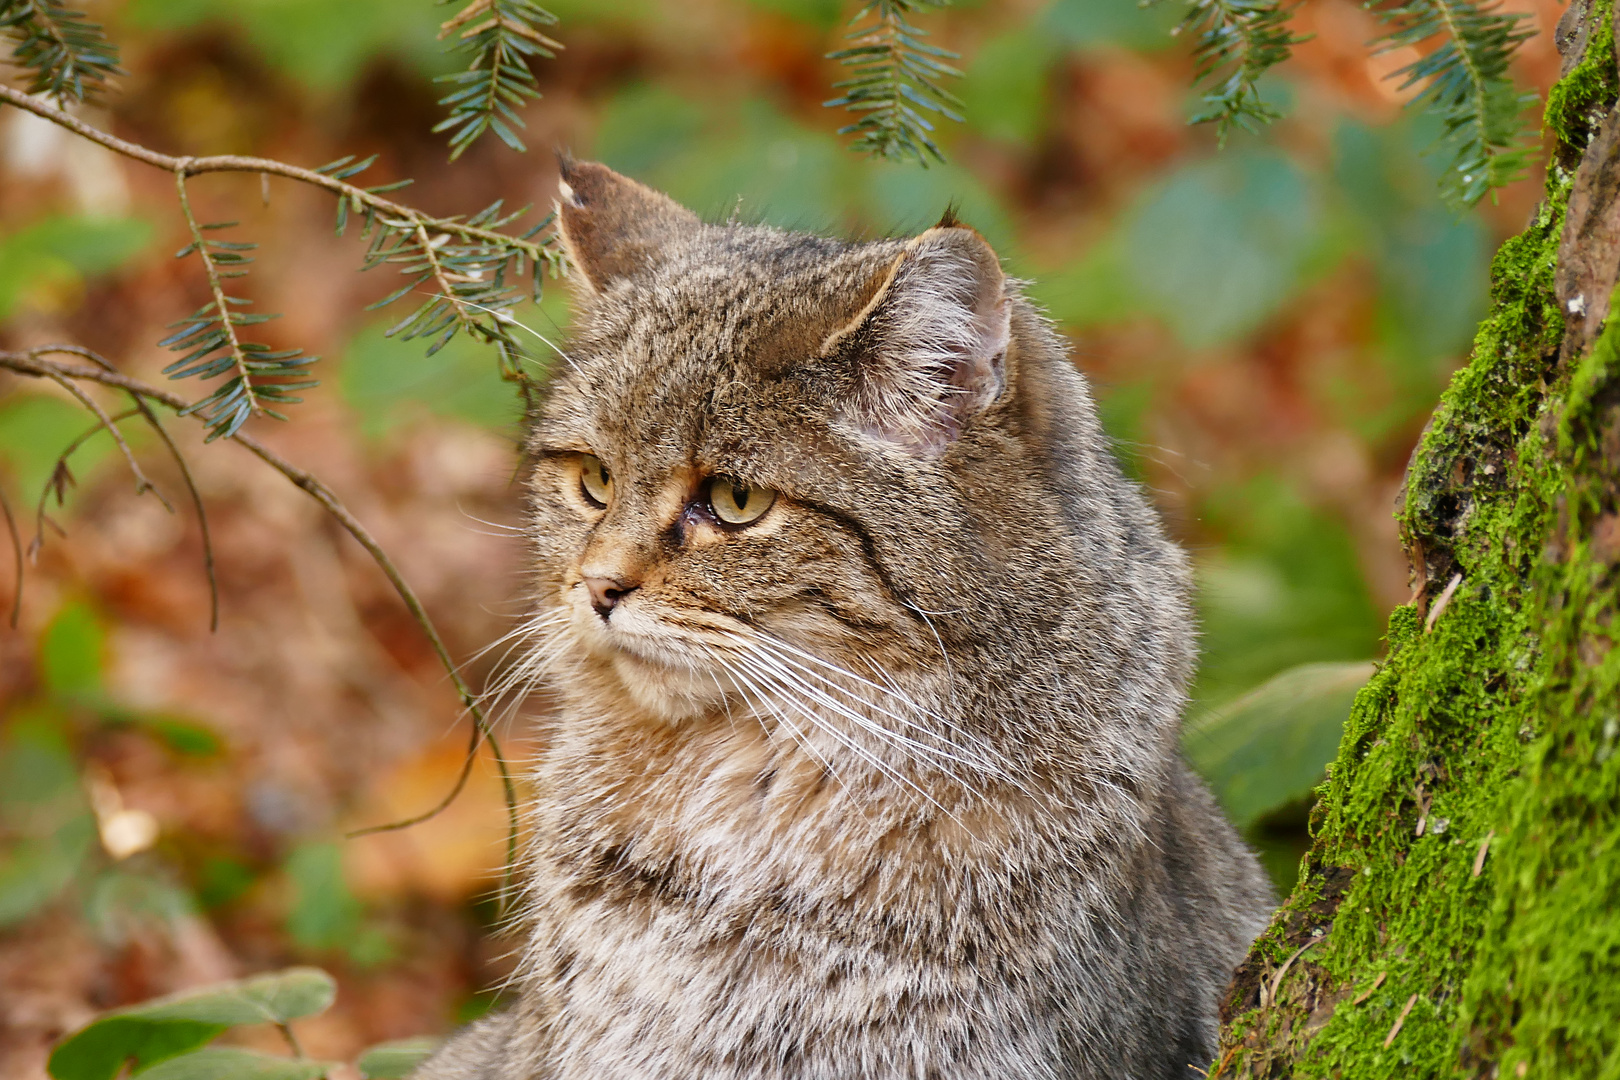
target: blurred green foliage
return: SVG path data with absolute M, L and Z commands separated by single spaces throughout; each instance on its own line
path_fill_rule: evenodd
M 426 75 L 439 75 L 455 69 L 457 61 L 446 56 L 436 36 L 445 12 L 431 4 L 384 0 L 227 0 L 130 0 L 122 16 L 132 25 L 143 30 L 172 30 L 212 26 L 235 32 L 231 36 L 250 45 L 274 69 L 320 95 L 345 91 L 361 71 L 382 56 L 389 56 Z
M 65 733 L 62 715 L 44 705 L 15 710 L 0 733 L 0 928 L 20 922 L 60 895 L 73 881 L 92 852 L 97 828 L 79 781 L 77 765 Z
M 112 1080 L 126 1069 L 145 1080 L 313 1080 L 333 1074 L 336 1063 L 308 1060 L 298 1050 L 292 1023 L 327 1011 L 336 997 L 337 985 L 330 975 L 316 968 L 298 967 L 187 991 L 103 1014 L 59 1043 L 47 1062 L 51 1080 Z M 436 1040 L 416 1038 L 391 1041 L 369 1048 L 359 1056 L 353 1068 L 363 1080 L 397 1080 L 408 1074 L 435 1049 Z M 237 1048 L 208 1045 L 231 1028 L 269 1024 L 279 1026 L 295 1056 L 282 1056 Z
M 1304 271 L 1324 232 L 1318 196 L 1299 168 L 1280 154 L 1237 150 L 1181 169 L 1145 198 L 1123 224 L 1126 277 L 1143 308 L 1164 320 L 1184 344 L 1196 349 L 1235 339 L 1255 329 L 1310 281 Z
M 1180 18 L 1176 9 L 1168 4 L 1149 5 L 1133 0 L 1054 0 L 1036 21 L 1040 29 L 1053 35 L 1064 44 L 1081 49 L 1111 47 L 1125 48 L 1137 51 L 1153 51 L 1167 48 L 1175 41 L 1171 33 Z
M 1246 484 L 1229 486 L 1202 504 L 1205 526 L 1226 540 L 1219 549 L 1203 552 L 1197 560 L 1199 612 L 1203 630 L 1203 657 L 1193 694 L 1200 710 L 1219 706 L 1291 666 L 1310 662 L 1367 660 L 1377 652 L 1384 622 L 1369 593 L 1349 534 L 1337 519 L 1309 505 L 1292 486 L 1275 477 L 1263 475 Z
M 113 1080 L 128 1064 L 133 1074 L 173 1080 L 279 1080 L 283 1077 L 311 1080 L 326 1074 L 329 1066 L 316 1062 L 296 1062 L 235 1049 L 202 1049 L 229 1027 L 270 1023 L 280 1025 L 325 1011 L 335 1000 L 337 985 L 327 973 L 313 968 L 294 968 L 190 991 L 105 1013 L 61 1042 L 49 1057 L 48 1070 L 53 1080 Z
M 203 909 L 218 909 L 237 901 L 265 876 L 267 870 L 239 853 L 170 849 L 165 845 L 118 860 L 106 855 L 98 841 L 98 823 L 86 791 L 94 748 L 107 734 L 122 730 L 137 732 L 184 762 L 206 766 L 223 749 L 219 735 L 191 718 L 127 707 L 106 689 L 107 635 L 103 621 L 84 603 L 68 602 L 39 636 L 34 676 L 37 695 L 0 716 L 0 927 L 15 924 L 62 898 L 74 899 L 97 936 L 112 942 L 127 940 L 144 921 L 170 925 Z M 293 845 L 281 867 L 287 894 L 285 925 L 293 945 L 310 954 L 340 953 L 359 966 L 373 966 L 393 959 L 393 941 L 350 890 L 344 878 L 340 846 L 329 842 L 303 842 Z
M 378 965 L 394 958 L 395 950 L 385 931 L 367 920 L 364 906 L 351 892 L 344 875 L 342 849 L 337 843 L 315 842 L 297 846 L 285 861 L 284 870 L 294 892 L 286 923 L 287 932 L 299 947 L 312 953 L 340 951 L 361 967 Z
M 488 350 L 466 336 L 458 336 L 435 355 L 428 357 L 418 344 L 386 336 L 384 330 L 394 319 L 383 319 L 352 337 L 340 360 L 338 384 L 345 403 L 358 415 L 360 432 L 369 439 L 379 439 L 426 416 L 454 419 L 515 436 L 522 412 L 520 400 L 511 386 L 491 377 Z M 567 331 L 569 304 L 566 289 L 548 287 L 540 304 L 522 304 L 512 312 L 519 326 L 517 336 L 530 353 L 532 377 L 541 378 Z
M 0 233 L 0 323 L 9 318 L 20 302 L 30 300 L 47 307 L 65 306 L 60 295 L 82 292 L 86 279 L 115 270 L 139 254 L 152 241 L 153 227 L 142 219 L 59 215 L 51 215 L 8 234 Z

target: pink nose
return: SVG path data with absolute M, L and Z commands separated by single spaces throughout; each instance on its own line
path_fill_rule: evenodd
M 615 578 L 607 577 L 588 577 L 583 580 L 589 593 L 593 609 L 605 620 L 609 619 L 612 611 L 622 599 L 638 587 L 634 584 L 629 584 Z

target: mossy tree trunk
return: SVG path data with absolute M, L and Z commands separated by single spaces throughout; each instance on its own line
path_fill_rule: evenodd
M 1550 150 L 1545 200 L 1524 233 L 1505 244 L 1494 262 L 1492 311 L 1478 333 L 1472 360 L 1449 387 L 1410 464 L 1399 520 L 1414 576 L 1414 599 L 1390 618 L 1388 660 L 1359 695 L 1313 819 L 1314 841 L 1298 887 L 1240 969 L 1223 1007 L 1223 1049 L 1211 1077 L 1620 1077 L 1620 647 L 1620 325 L 1605 326 L 1620 260 L 1620 109 L 1616 109 L 1615 0 L 1575 0 L 1557 35 L 1565 70 L 1545 109 Z

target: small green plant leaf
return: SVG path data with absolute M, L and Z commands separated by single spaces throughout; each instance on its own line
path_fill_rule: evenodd
M 128 1061 L 137 1073 L 154 1064 L 194 1050 L 210 1041 L 226 1029 L 226 1024 L 176 1020 L 158 1023 L 111 1013 L 98 1019 L 57 1046 L 48 1060 L 47 1071 L 54 1080 L 113 1080 Z
M 430 1037 L 416 1037 L 387 1042 L 374 1046 L 363 1052 L 356 1063 L 364 1080 L 402 1080 L 433 1053 L 440 1041 Z
M 1300 665 L 1280 673 L 1243 696 L 1191 723 L 1183 741 L 1189 760 L 1211 786 L 1238 827 L 1247 827 L 1268 812 L 1304 797 L 1322 780 L 1325 766 L 1333 760 L 1355 694 L 1374 672 L 1370 661 L 1343 663 L 1313 663 Z
M 239 1024 L 282 1023 L 325 1010 L 335 997 L 335 982 L 324 971 L 306 966 L 181 993 L 103 1015 L 59 1044 L 49 1058 L 48 1071 L 55 1080 L 112 1080 L 128 1060 L 139 1073 L 156 1063 L 196 1050 L 228 1027 Z M 184 1073 L 183 1075 L 256 1076 L 260 1073 Z
M 101 689 L 105 633 L 91 610 L 81 602 L 66 605 L 54 618 L 43 635 L 40 650 L 41 675 L 46 688 L 51 694 L 71 698 L 97 695 Z
M 316 967 L 296 967 L 235 982 L 221 984 L 153 1001 L 126 1011 L 124 1015 L 132 1015 L 151 1020 L 183 1019 L 229 1024 L 282 1023 L 321 1012 L 330 1006 L 335 997 L 336 985 L 331 976 Z
M 274 1056 L 238 1048 L 207 1048 L 172 1058 L 140 1073 L 142 1080 L 317 1080 L 327 1075 L 333 1063 Z

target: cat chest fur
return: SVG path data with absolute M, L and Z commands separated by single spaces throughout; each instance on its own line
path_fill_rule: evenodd
M 1061 838 L 965 837 L 962 823 L 859 819 L 854 797 L 807 779 L 801 808 L 777 807 L 780 820 L 765 824 L 761 805 L 707 805 L 704 838 L 619 832 L 612 823 L 575 813 L 538 841 L 530 869 L 524 982 L 547 987 L 549 1074 L 561 1077 L 847 1077 L 855 1060 L 863 1078 L 1073 1076 L 1060 1068 L 1087 1042 L 1108 1042 L 1106 1015 L 1087 1017 L 1078 1002 L 1102 1002 L 1116 964 L 1092 952 L 1116 933 L 1100 882 L 1113 868 L 1097 868 L 1088 887 L 1074 871 L 1099 853 L 1060 849 Z M 680 821 L 684 814 L 659 807 L 658 822 Z

